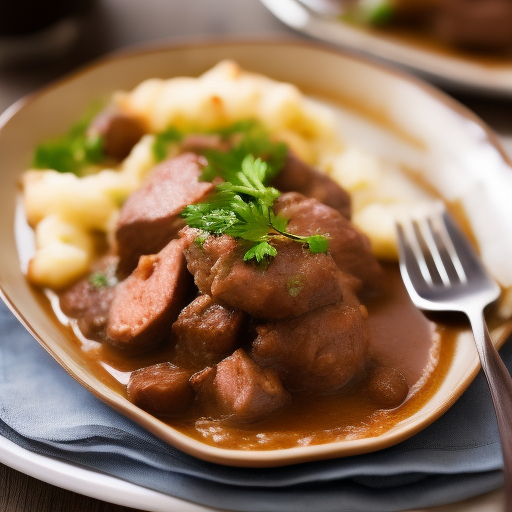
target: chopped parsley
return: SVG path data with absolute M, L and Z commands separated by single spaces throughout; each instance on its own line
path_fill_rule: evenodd
M 194 239 L 194 243 L 200 248 L 204 248 L 203 247 L 208 235 L 204 233 L 200 235 L 199 235 Z
M 99 109 L 93 107 L 83 118 L 73 125 L 64 136 L 52 139 L 42 143 L 37 146 L 33 155 L 32 167 L 38 169 L 52 169 L 62 173 L 69 172 L 79 175 L 83 168 L 89 165 L 100 163 L 105 157 L 103 149 L 103 139 L 99 136 L 87 136 L 87 130 L 92 119 Z
M 245 119 L 224 127 L 209 131 L 192 129 L 182 130 L 172 126 L 163 132 L 156 135 L 152 148 L 153 156 L 156 162 L 163 161 L 168 155 L 172 145 L 180 142 L 188 135 L 193 134 L 218 135 L 224 140 L 230 143 L 230 149 L 226 151 L 219 149 L 205 148 L 202 152 L 209 163 L 203 171 L 202 181 L 212 181 L 215 177 L 220 176 L 226 181 L 230 181 L 239 172 L 242 162 L 247 155 L 251 154 L 265 161 L 268 166 L 266 179 L 268 183 L 283 167 L 288 151 L 286 144 L 271 140 L 270 135 L 259 121 L 251 119 Z
M 116 264 L 110 264 L 102 271 L 97 271 L 92 273 L 89 277 L 89 281 L 92 286 L 97 289 L 106 288 L 110 288 L 116 285 L 118 281 L 116 274 Z
M 153 157 L 156 162 L 164 161 L 168 154 L 170 146 L 173 143 L 180 142 L 184 136 L 184 132 L 181 131 L 174 127 L 171 127 L 166 130 L 156 135 L 152 148 Z
M 288 150 L 287 145 L 282 142 L 273 141 L 268 132 L 257 120 L 244 120 L 236 123 L 232 126 L 218 132 L 226 139 L 229 135 L 232 141 L 231 148 L 227 151 L 211 149 L 205 150 L 204 155 L 209 163 L 203 171 L 202 177 L 203 181 L 212 181 L 215 177 L 219 176 L 229 183 L 235 180 L 244 160 L 248 154 L 265 161 L 267 167 L 263 181 L 266 186 L 277 175 L 284 165 Z
M 328 252 L 328 240 L 324 235 L 302 236 L 287 232 L 288 219 L 274 213 L 272 209 L 273 202 L 280 196 L 279 190 L 263 185 L 272 177 L 273 170 L 268 163 L 251 155 L 246 155 L 237 173 L 231 168 L 229 172 L 230 181 L 226 181 L 217 186 L 217 191 L 205 202 L 186 206 L 182 213 L 188 225 L 214 235 L 226 234 L 253 243 L 244 256 L 244 261 L 255 260 L 260 263 L 277 255 L 277 249 L 269 243 L 272 239 L 283 238 L 306 244 L 312 253 Z
M 98 289 L 110 286 L 107 277 L 104 273 L 100 272 L 95 272 L 89 276 L 89 281 L 94 288 Z

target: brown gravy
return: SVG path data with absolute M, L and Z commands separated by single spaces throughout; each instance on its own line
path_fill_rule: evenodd
M 375 364 L 397 368 L 403 373 L 410 387 L 409 396 L 401 406 L 391 410 L 378 410 L 365 391 L 365 379 L 351 385 L 332 395 L 295 395 L 290 406 L 258 423 L 235 427 L 226 422 L 202 417 L 199 408 L 194 408 L 181 418 L 161 418 L 164 422 L 188 436 L 217 447 L 246 450 L 279 449 L 375 436 L 387 431 L 399 422 L 415 413 L 432 395 L 442 381 L 451 363 L 456 336 L 461 326 L 439 324 L 429 320 L 412 304 L 404 287 L 397 264 L 384 264 L 387 295 L 367 304 L 372 336 L 370 355 Z M 76 349 L 85 363 L 98 379 L 122 395 L 126 397 L 126 383 L 130 372 L 136 369 L 172 359 L 174 354 L 172 340 L 162 347 L 142 355 L 131 356 L 106 344 L 88 341 L 73 336 Z

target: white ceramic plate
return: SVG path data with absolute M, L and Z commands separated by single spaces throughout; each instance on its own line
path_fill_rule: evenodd
M 123 506 L 145 510 L 149 512 L 168 512 L 172 510 L 183 512 L 216 512 L 211 508 L 195 504 L 136 485 L 120 479 L 76 465 L 40 455 L 27 450 L 0 436 L 0 462 L 14 469 L 44 482 L 87 496 Z
M 3 157 L 0 193 L 0 290 L 6 303 L 44 348 L 76 379 L 101 399 L 167 442 L 188 453 L 213 462 L 243 466 L 275 466 L 363 453 L 381 449 L 404 440 L 432 422 L 451 406 L 473 379 L 479 369 L 477 353 L 470 336 L 463 336 L 458 340 L 452 364 L 442 384 L 429 401 L 420 409 L 383 434 L 370 438 L 279 450 L 260 450 L 248 451 L 220 449 L 190 438 L 136 407 L 96 378 L 94 374 L 81 364 L 81 356 L 69 342 L 69 332 L 42 306 L 41 299 L 28 284 L 20 269 L 18 248 L 13 231 L 16 196 L 16 181 L 27 166 L 36 143 L 52 134 L 63 133 L 94 100 L 108 96 L 117 89 L 130 89 L 148 77 L 196 76 L 226 57 L 236 60 L 246 69 L 262 73 L 279 80 L 290 82 L 333 106 L 340 117 L 342 133 L 348 140 L 414 169 L 448 201 L 459 203 L 464 210 L 488 267 L 507 286 L 512 286 L 512 239 L 508 236 L 512 229 L 512 174 L 510 165 L 493 134 L 474 115 L 446 96 L 420 81 L 354 57 L 315 45 L 293 42 L 219 42 L 131 52 L 110 57 L 52 85 L 13 107 L 0 118 L 0 153 Z M 497 345 L 502 344 L 510 327 L 508 314 L 492 335 Z M 359 113 L 339 105 L 343 102 L 364 107 Z
M 479 58 L 447 48 L 443 50 L 441 45 L 428 46 L 409 41 L 404 41 L 377 30 L 366 30 L 335 19 L 313 13 L 297 0 L 260 0 L 278 19 L 293 29 L 318 39 L 339 45 L 345 48 L 384 60 L 389 63 L 403 67 L 439 84 L 457 90 L 465 90 L 495 96 L 512 97 L 512 58 Z
M 220 510 L 198 505 L 132 484 L 116 478 L 71 464 L 39 455 L 24 449 L 0 436 L 0 462 L 28 475 L 53 485 L 94 498 L 120 505 L 152 512 L 220 512 Z M 501 512 L 501 505 L 503 501 L 503 489 L 499 490 L 461 502 L 422 510 L 416 512 Z

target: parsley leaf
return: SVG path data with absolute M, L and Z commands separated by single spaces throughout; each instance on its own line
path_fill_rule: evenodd
M 217 191 L 207 202 L 188 205 L 184 208 L 182 215 L 189 226 L 216 235 L 225 234 L 254 243 L 244 255 L 244 261 L 256 260 L 260 264 L 265 258 L 269 259 L 277 255 L 277 250 L 269 242 L 275 237 L 287 238 L 307 245 L 312 253 L 328 252 L 328 239 L 322 235 L 302 236 L 287 232 L 288 219 L 275 214 L 272 209 L 273 202 L 281 195 L 277 189 L 263 185 L 268 178 L 268 174 L 273 172 L 267 163 L 250 155 L 245 156 L 237 173 L 231 172 L 233 182 L 224 182 L 217 186 Z
M 98 289 L 106 287 L 110 286 L 107 277 L 104 273 L 100 272 L 95 272 L 89 276 L 89 281 L 94 288 Z
M 243 119 L 230 125 L 210 130 L 203 130 L 189 127 L 183 130 L 172 126 L 163 132 L 155 135 L 155 140 L 152 147 L 153 156 L 156 162 L 162 161 L 167 157 L 172 144 L 178 143 L 191 134 L 213 134 L 220 135 L 222 139 L 231 143 L 231 150 L 225 151 L 220 149 L 206 148 L 202 152 L 208 161 L 208 166 L 203 170 L 202 181 L 211 181 L 218 176 L 222 177 L 225 181 L 231 181 L 232 175 L 238 172 L 242 162 L 248 154 L 252 154 L 267 162 L 269 169 L 267 180 L 270 181 L 283 167 L 288 150 L 285 143 L 272 141 L 268 132 L 259 121 L 252 119 Z
M 203 170 L 202 179 L 206 181 L 212 181 L 215 177 L 220 176 L 227 182 L 236 182 L 236 177 L 246 156 L 250 154 L 266 163 L 265 175 L 262 184 L 268 184 L 277 175 L 284 165 L 288 151 L 287 144 L 271 140 L 269 133 L 261 124 L 254 120 L 246 120 L 236 123 L 231 127 L 219 132 L 224 137 L 231 137 L 233 143 L 229 151 L 223 151 L 214 149 L 206 150 L 204 154 L 208 162 L 207 167 Z
M 36 148 L 33 155 L 32 167 L 38 169 L 52 169 L 62 173 L 71 172 L 78 175 L 83 168 L 88 165 L 99 163 L 104 160 L 105 156 L 103 150 L 103 140 L 101 136 L 89 137 L 87 134 L 87 130 L 91 121 L 99 109 L 95 106 L 80 120 L 72 126 L 64 136 L 41 143 Z
M 153 156 L 156 162 L 161 162 L 166 158 L 169 151 L 169 147 L 172 143 L 179 142 L 183 139 L 184 133 L 174 127 L 171 127 L 163 132 L 156 135 L 152 148 Z
M 275 257 L 277 254 L 277 250 L 267 242 L 260 242 L 252 247 L 245 253 L 244 257 L 244 261 L 248 261 L 252 259 L 256 259 L 259 264 L 267 258 Z
M 304 238 L 309 247 L 310 252 L 315 253 L 313 254 L 319 253 L 323 253 L 327 252 L 328 248 L 328 240 L 325 236 L 321 235 L 315 235 Z

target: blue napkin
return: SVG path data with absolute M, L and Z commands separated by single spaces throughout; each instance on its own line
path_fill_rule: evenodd
M 502 485 L 502 460 L 495 417 L 485 381 L 481 374 L 456 404 L 441 418 L 425 430 L 399 445 L 371 454 L 271 469 L 244 469 L 222 466 L 202 461 L 170 447 L 98 400 L 70 377 L 35 341 L 1 303 L 0 317 L 0 435 L 34 452 L 80 464 L 152 489 L 198 503 L 229 510 L 264 512 L 390 512 L 436 505 L 456 501 L 489 491 Z M 508 343 L 500 354 L 512 369 L 512 344 Z

